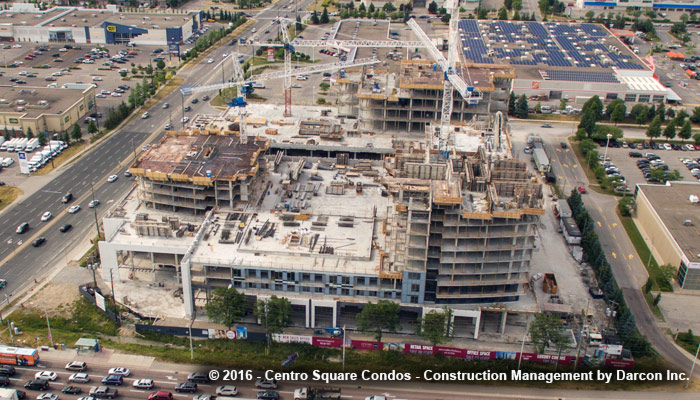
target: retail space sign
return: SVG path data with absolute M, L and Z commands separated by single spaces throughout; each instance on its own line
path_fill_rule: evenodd
M 28 163 L 25 152 L 19 152 L 18 155 L 20 168 L 20 172 L 23 174 L 28 174 L 30 173 L 28 165 Z
M 117 30 L 115 25 L 107 25 L 106 28 L 107 31 L 110 32 L 115 33 L 116 31 Z

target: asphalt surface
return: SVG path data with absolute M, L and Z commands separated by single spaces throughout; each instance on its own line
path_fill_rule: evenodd
M 7 287 L 0 297 L 10 297 L 47 273 L 59 263 L 64 262 L 68 251 L 87 236 L 96 238 L 95 216 L 93 210 L 88 207 L 94 188 L 94 198 L 102 201 L 97 210 L 97 219 L 110 207 L 112 202 L 121 199 L 135 183 L 133 178 L 125 178 L 124 172 L 135 154 L 141 153 L 142 144 L 159 139 L 164 131 L 164 126 L 171 122 L 174 127 L 180 127 L 183 114 L 183 101 L 193 109 L 186 114 L 191 119 L 200 112 L 211 113 L 211 109 L 207 102 L 191 103 L 191 97 L 182 98 L 180 91 L 176 90 L 149 109 L 138 110 L 133 121 L 85 154 L 46 185 L 31 196 L 5 210 L 0 216 L 0 278 L 7 280 Z M 220 65 L 223 53 L 231 53 L 236 47 L 223 45 L 199 63 L 181 70 L 177 76 L 185 79 L 182 88 L 221 82 Z M 270 19 L 281 13 L 282 4 L 277 4 L 257 14 L 261 20 L 240 36 L 250 37 L 252 28 L 256 28 L 261 39 L 261 29 L 270 24 Z M 15 232 L 18 226 L 25 222 L 30 223 L 30 231 L 20 235 Z M 31 242 L 38 237 L 46 237 L 46 242 L 40 247 L 32 247 Z M 66 205 L 60 199 L 68 192 L 73 193 L 73 200 Z M 54 216 L 47 222 L 39 221 L 45 211 L 51 212 Z M 67 209 L 73 205 L 80 205 L 81 210 L 75 214 L 68 214 Z M 74 227 L 66 233 L 59 232 L 59 227 L 64 224 L 70 224 Z M 116 182 L 108 183 L 107 177 L 113 174 L 120 176 Z M 225 79 L 230 78 L 233 71 L 229 67 L 225 72 Z M 146 119 L 139 118 L 145 110 L 152 116 Z M 171 104 L 168 111 L 161 108 L 165 102 Z M 304 9 L 311 0 L 307 0 L 299 5 Z M 213 58 L 217 62 L 209 65 L 206 58 Z M 217 93 L 208 93 L 212 98 Z M 276 34 L 272 29 L 269 35 Z

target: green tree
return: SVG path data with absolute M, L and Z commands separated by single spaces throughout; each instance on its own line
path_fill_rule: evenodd
M 34 138 L 34 134 L 30 126 L 27 127 L 26 138 L 30 139 Z
M 633 203 L 633 201 L 632 197 L 628 196 L 623 196 L 618 202 L 618 209 L 621 215 L 624 216 L 631 216 L 631 212 Z
M 591 98 L 585 102 L 582 108 L 582 113 L 589 109 L 591 110 L 596 122 L 600 120 L 602 116 L 603 110 L 604 109 L 603 104 L 598 95 L 596 95 Z
M 151 75 L 153 72 L 153 68 L 151 64 L 147 65 L 145 71 L 147 75 Z M 160 61 L 162 61 L 161 59 Z
M 329 17 L 327 7 L 324 7 L 323 10 L 322 14 L 320 18 L 320 23 L 322 24 L 326 24 L 330 22 Z
M 593 22 L 593 19 L 595 15 L 594 11 L 590 10 L 585 15 L 586 20 L 590 23 Z
M 687 24 L 689 18 L 688 14 L 684 13 L 680 16 L 680 18 L 683 24 Z
M 694 142 L 696 145 L 700 145 L 700 133 L 697 133 L 693 135 L 693 138 Z
M 654 281 L 653 281 L 650 276 L 643 287 L 644 294 L 645 293 L 650 293 L 650 292 L 653 287 L 653 285 Z
M 626 107 L 623 103 L 619 103 L 615 108 L 612 113 L 610 117 L 611 122 L 614 122 L 616 126 L 616 124 L 623 121 L 626 111 Z
M 452 311 L 446 308 L 443 312 L 432 310 L 427 313 L 423 318 L 419 319 L 418 334 L 422 337 L 430 342 L 434 345 L 437 345 L 446 341 L 449 335 L 450 328 L 449 323 L 451 319 Z
M 317 11 L 314 10 L 311 17 L 311 23 L 315 25 L 319 24 L 320 21 L 318 15 Z
M 664 103 L 660 103 L 656 110 L 656 114 L 661 116 L 660 117 L 661 122 L 664 122 L 666 117 L 666 111 Z
M 291 304 L 288 299 L 278 297 L 274 295 L 266 300 L 257 300 L 253 314 L 257 317 L 266 333 L 268 342 L 268 350 L 271 346 L 272 334 L 284 332 L 282 331 L 291 325 L 291 319 L 293 311 Z
M 650 141 L 656 138 L 661 136 L 662 133 L 661 128 L 661 121 L 659 115 L 657 115 L 648 126 L 646 132 L 646 136 L 650 138 Z
M 508 115 L 513 117 L 515 113 L 516 103 L 517 100 L 514 92 L 512 91 L 511 91 L 509 96 L 508 107 Z M 697 109 L 700 109 L 700 107 L 697 107 Z M 698 115 L 700 116 L 700 110 Z
M 322 82 L 320 85 L 320 89 L 325 92 L 326 91 L 329 89 L 330 85 L 330 84 L 326 82 Z
M 88 132 L 88 133 L 93 135 L 98 132 L 98 129 L 94 120 L 90 120 L 90 121 L 87 128 Z
M 676 134 L 676 124 L 674 120 L 671 120 L 667 125 L 663 132 L 663 136 L 666 137 L 667 141 L 672 139 L 675 138 Z
M 436 2 L 434 0 L 429 4 L 428 9 L 428 13 L 432 14 L 436 14 L 438 10 L 438 6 Z
M 538 102 L 535 107 L 535 113 L 541 113 L 541 109 L 542 107 L 540 102 Z
M 498 15 L 498 19 L 501 20 L 508 20 L 508 13 L 506 8 L 504 7 L 503 7 L 499 9 Z
M 648 108 L 644 107 L 644 108 L 640 110 L 635 119 L 635 122 L 639 124 L 640 126 L 648 122 Z M 656 116 L 654 120 L 658 119 L 659 121 L 659 127 L 660 125 L 660 117 Z
M 524 95 L 521 95 L 516 104 L 514 114 L 515 117 L 523 119 L 527 119 L 529 113 L 527 97 L 523 94 Z
M 675 110 L 671 108 L 670 108 L 666 110 L 666 114 L 665 112 L 667 118 L 674 118 L 676 114 Z
M 382 337 L 384 331 L 396 331 L 399 326 L 399 318 L 400 304 L 387 300 L 380 300 L 376 303 L 367 303 L 358 315 L 357 313 L 358 329 L 365 332 L 373 332 L 377 341 L 381 341 Z
M 504 6 L 507 10 L 511 10 L 513 7 L 513 0 L 504 0 Z
M 368 8 L 368 12 L 372 14 L 375 12 L 375 5 L 374 7 L 373 3 L 370 3 L 369 7 Z
M 585 131 L 587 137 L 591 137 L 593 133 L 596 126 L 596 121 L 595 112 L 592 108 L 587 108 L 582 114 L 581 119 L 577 128 Z
M 692 135 L 692 129 L 691 124 L 689 120 L 685 120 L 681 129 L 678 133 L 678 137 L 680 137 L 684 143 L 685 139 L 686 140 L 690 139 Z
M 566 99 L 561 99 L 560 101 L 559 110 L 565 110 L 567 106 L 568 100 Z
M 78 123 L 74 123 L 71 134 L 72 139 L 77 140 L 75 141 L 80 141 L 82 137 L 82 131 L 80 126 Z
M 71 140 L 70 135 L 68 131 L 65 131 L 63 134 L 63 140 L 66 144 L 70 144 L 71 142 Z
M 700 106 L 693 108 L 692 115 L 690 116 L 690 120 L 694 123 L 700 123 Z
M 247 304 L 247 299 L 245 295 L 234 288 L 230 288 L 218 287 L 211 293 L 211 297 L 206 305 L 206 314 L 212 321 L 223 324 L 229 329 L 238 321 L 244 317 Z
M 159 70 L 163 70 L 164 69 L 166 65 L 164 61 L 162 60 L 158 60 L 156 64 L 156 65 Z
M 564 345 L 566 341 L 566 337 L 564 332 L 563 325 L 561 318 L 554 314 L 547 313 L 536 314 L 534 321 L 530 325 L 529 331 L 531 340 L 536 347 L 538 353 L 543 353 L 550 344 Z
M 41 146 L 45 146 L 47 142 L 47 139 L 45 134 L 39 134 L 38 137 L 39 145 Z
M 622 100 L 620 99 L 614 99 L 608 103 L 605 109 L 605 116 L 609 118 L 614 110 L 618 105 L 618 104 L 622 103 L 624 104 Z

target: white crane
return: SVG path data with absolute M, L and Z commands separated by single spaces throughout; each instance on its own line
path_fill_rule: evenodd
M 247 136 L 246 123 L 247 125 L 246 95 L 253 91 L 252 84 L 248 83 L 241 83 L 245 81 L 244 77 L 244 73 L 236 57 L 232 54 L 228 56 L 233 62 L 234 70 L 233 81 L 240 83 L 235 87 L 237 88 L 236 95 L 231 101 L 226 104 L 230 107 L 237 108 L 239 119 L 239 137 L 240 143 L 245 144 L 247 141 Z

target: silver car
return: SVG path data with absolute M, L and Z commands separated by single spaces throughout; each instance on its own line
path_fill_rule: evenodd
M 70 376 L 68 380 L 69 382 L 74 383 L 88 383 L 90 380 L 90 376 L 86 373 L 84 373 L 80 372 L 82 373 L 75 373 Z

